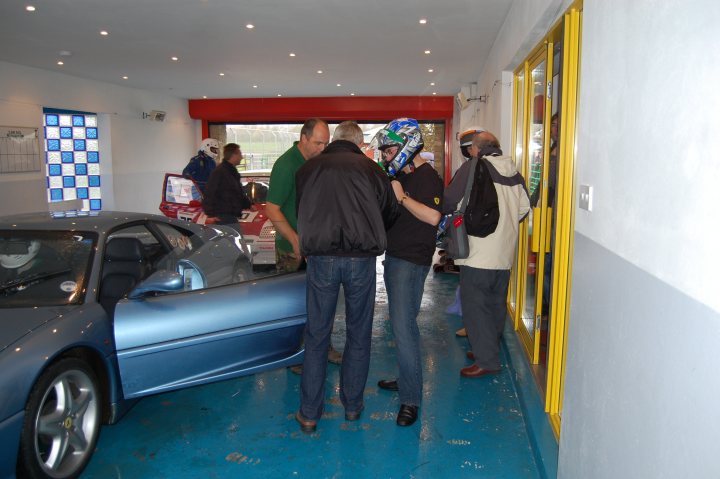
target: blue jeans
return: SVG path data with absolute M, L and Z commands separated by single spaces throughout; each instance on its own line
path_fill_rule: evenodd
M 417 316 L 419 312 L 424 288 L 424 283 L 430 267 L 412 263 L 386 254 L 384 266 L 384 279 L 388 296 L 390 318 L 397 350 L 397 358 L 399 371 L 398 382 L 400 402 L 403 404 L 419 406 L 422 398 L 422 372 L 419 329 L 417 323 Z
M 369 369 L 371 337 L 376 288 L 375 257 L 308 256 L 307 260 L 307 321 L 304 334 L 305 350 L 301 387 L 301 415 L 308 419 L 318 420 L 322 415 L 324 405 L 327 358 L 340 284 L 344 291 L 346 316 L 346 340 L 340 374 L 340 399 L 347 412 L 358 412 L 364 408 L 363 395 Z

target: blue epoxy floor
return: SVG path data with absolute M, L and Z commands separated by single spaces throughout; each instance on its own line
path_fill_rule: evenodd
M 82 478 L 234 478 L 238 477 L 289 478 L 539 478 L 519 406 L 506 365 L 498 376 L 476 379 L 462 379 L 458 370 L 470 363 L 465 358 L 467 341 L 453 334 L 461 325 L 461 317 L 445 314 L 445 309 L 454 299 L 457 276 L 442 274 L 428 276 L 419 322 L 423 341 L 425 390 L 419 421 L 409 428 L 396 427 L 395 418 L 400 404 L 396 394 L 376 388 L 377 379 L 394 377 L 396 370 L 394 346 L 387 314 L 386 294 L 379 265 L 377 296 L 370 373 L 365 393 L 365 410 L 359 422 L 346 422 L 337 391 L 339 366 L 328 365 L 327 399 L 324 416 L 315 435 L 302 434 L 293 416 L 299 405 L 299 377 L 285 369 L 142 399 L 117 425 L 103 428 L 95 455 Z M 342 349 L 345 323 L 341 304 L 332 340 L 337 348 Z

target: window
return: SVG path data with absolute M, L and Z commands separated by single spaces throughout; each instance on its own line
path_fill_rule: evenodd
M 238 168 L 241 172 L 245 171 L 266 170 L 272 169 L 275 160 L 294 144 L 299 139 L 302 123 L 289 123 L 287 124 L 218 124 L 210 125 L 209 130 L 210 136 L 216 139 L 222 144 L 230 142 L 240 144 L 244 158 Z M 433 165 L 440 177 L 444 179 L 445 167 L 445 122 L 419 121 L 425 145 L 424 151 L 433 153 Z M 365 135 L 365 143 L 369 144 L 377 132 L 386 125 L 385 121 L 376 123 L 358 123 Z M 334 131 L 339 123 L 330 121 L 329 126 L 331 139 Z M 366 151 L 367 156 L 373 158 L 373 151 Z
M 47 194 L 49 203 L 70 200 L 81 200 L 83 211 L 97 211 L 102 209 L 99 142 L 97 115 L 92 113 L 44 108 L 43 112 L 45 136 Z

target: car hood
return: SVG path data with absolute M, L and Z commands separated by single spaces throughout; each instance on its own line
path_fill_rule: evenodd
M 10 346 L 24 336 L 44 324 L 57 318 L 61 315 L 67 312 L 67 308 L 51 307 L 44 307 L 42 308 L 20 308 L 0 309 L 0 342 L 0 352 Z

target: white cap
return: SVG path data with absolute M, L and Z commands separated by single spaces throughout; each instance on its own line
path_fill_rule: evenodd
M 419 154 L 421 158 L 429 163 L 434 166 L 434 154 L 431 152 L 427 151 L 423 151 L 419 153 Z

